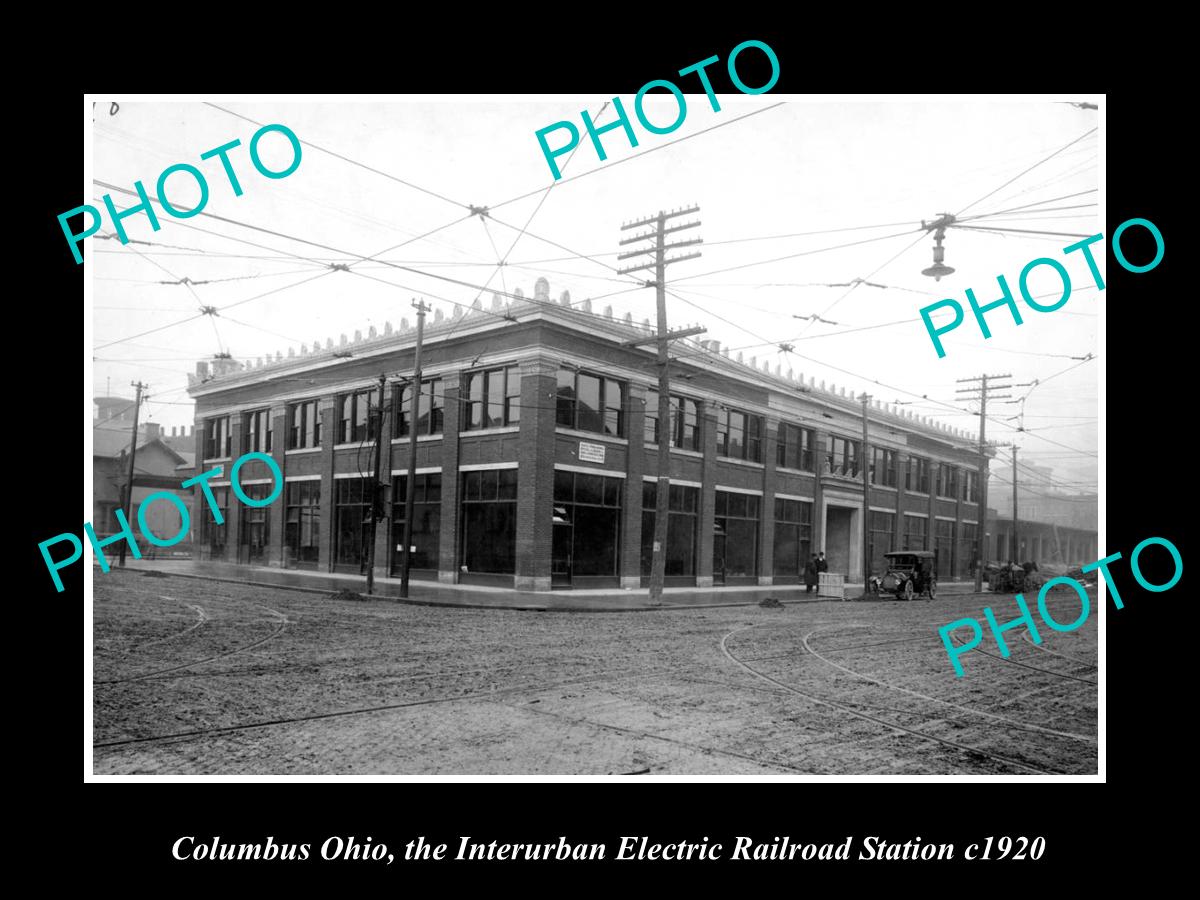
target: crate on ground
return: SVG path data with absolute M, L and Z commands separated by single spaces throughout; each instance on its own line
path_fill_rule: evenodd
M 837 599 L 845 599 L 845 576 L 839 573 L 823 572 L 819 574 L 818 597 L 827 597 Z

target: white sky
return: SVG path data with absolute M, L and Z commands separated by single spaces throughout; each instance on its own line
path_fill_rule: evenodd
M 956 378 L 1011 371 L 1013 383 L 1044 379 L 1077 364 L 1067 357 L 1096 353 L 1101 300 L 1079 254 L 1060 254 L 1075 238 L 949 230 L 944 261 L 958 271 L 937 283 L 920 272 L 932 263 L 933 236 L 912 234 L 725 272 L 717 270 L 919 228 L 920 220 L 958 212 L 1097 125 L 1097 112 L 1048 101 L 818 102 L 803 96 L 738 123 L 732 120 L 783 98 L 722 95 L 717 113 L 702 94 L 689 96 L 687 121 L 673 135 L 650 135 L 633 119 L 640 146 L 632 151 L 620 129 L 603 135 L 609 162 L 600 163 L 585 133 L 566 178 L 624 162 L 553 188 L 498 274 L 496 254 L 506 255 L 543 194 L 501 206 L 502 201 L 549 185 L 551 176 L 533 133 L 542 127 L 598 109 L 608 97 L 429 99 L 359 102 L 219 102 L 257 122 L 286 124 L 301 138 L 461 203 L 494 207 L 487 229 L 474 217 L 382 257 L 423 270 L 532 296 L 534 280 L 544 273 L 554 298 L 568 288 L 574 301 L 622 290 L 593 304 L 641 319 L 654 316 L 654 293 L 614 273 L 622 222 L 697 203 L 702 226 L 675 237 L 703 236 L 702 257 L 668 268 L 671 290 L 706 310 L 669 298 L 671 327 L 700 322 L 722 344 L 889 402 L 914 401 L 911 409 L 975 433 L 979 419 L 937 404 L 955 401 Z M 206 211 L 288 236 L 255 232 L 202 215 L 179 221 L 158 210 L 162 229 L 155 233 L 141 213 L 124 221 L 130 238 L 188 250 L 88 238 L 94 289 L 94 394 L 132 395 L 131 380 L 149 382 L 152 397 L 143 414 L 165 426 L 192 424 L 184 374 L 221 349 L 247 359 L 411 317 L 410 299 L 421 295 L 451 314 L 439 296 L 470 304 L 478 291 L 368 261 L 353 269 L 401 288 L 342 271 L 145 337 L 106 344 L 193 315 L 201 304 L 222 307 L 317 275 L 331 252 L 290 240 L 294 236 L 367 257 L 466 215 L 466 210 L 306 146 L 300 168 L 282 180 L 262 178 L 248 159 L 248 143 L 257 126 L 200 102 L 122 102 L 115 116 L 96 106 L 94 178 L 130 189 L 139 178 L 151 194 L 162 169 L 186 161 L 206 173 L 211 192 Z M 1034 389 L 1026 404 L 1021 460 L 1053 466 L 1055 480 L 1093 486 L 1097 453 L 1099 358 Z M 1094 133 L 963 213 L 964 217 L 1091 191 L 1044 207 L 1097 204 L 1099 135 Z M 1018 328 L 1004 308 L 987 315 L 994 337 L 984 341 L 971 316 L 943 338 L 948 356 L 939 360 L 919 318 L 919 307 L 975 289 L 981 303 L 999 299 L 996 275 L 1006 275 L 1026 322 Z M 1039 314 L 1019 300 L 1017 277 L 1025 264 L 1042 255 L 1065 263 L 1076 289 L 1061 311 Z M 990 222 L 997 227 L 1089 234 L 1103 231 L 1098 205 L 1074 209 L 1013 212 Z M 236 138 L 243 144 L 230 154 L 245 193 L 235 198 L 217 160 L 201 162 L 199 154 Z M 291 158 L 285 139 L 276 133 L 262 141 L 263 160 L 278 170 Z M 167 184 L 171 202 L 188 207 L 199 198 L 191 178 L 175 174 Z M 669 99 L 646 103 L 651 122 L 671 122 L 676 105 Z M 1057 276 L 1043 266 L 1030 281 L 1034 295 L 1057 290 Z M 1009 442 L 1015 432 L 989 421 L 988 437 Z M 776 236 L 883 224 L 889 227 L 806 236 Z M 239 279 L 190 287 L 157 283 L 186 277 L 192 281 Z M 858 277 L 889 287 L 827 287 Z M 538 239 L 545 237 L 602 262 L 580 259 Z M 1001 419 L 1017 414 L 1018 406 L 995 404 L 989 412 Z M 917 320 L 836 337 L 837 330 Z M 839 324 L 812 324 L 792 317 L 814 313 Z M 714 126 L 724 126 L 665 147 L 668 142 Z M 779 342 L 792 342 L 795 354 L 781 354 Z M 114 193 L 118 210 L 134 201 Z M 621 96 L 632 118 L 634 98 Z M 100 188 L 87 201 L 100 208 Z M 1102 273 L 1107 252 L 1096 251 Z

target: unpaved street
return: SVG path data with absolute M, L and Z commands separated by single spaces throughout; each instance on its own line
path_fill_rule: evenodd
M 1044 632 L 1040 648 L 1010 630 L 1011 659 L 1001 659 L 991 639 L 962 658 L 967 677 L 955 678 L 936 628 L 992 604 L 1002 622 L 1017 612 L 1010 596 L 941 595 L 936 602 L 803 602 L 777 609 L 750 607 L 579 614 L 420 607 L 385 600 L 335 601 L 325 594 L 117 571 L 94 577 L 94 771 L 99 774 L 654 774 L 749 775 L 769 773 L 862 774 L 987 774 L 1092 773 L 1096 772 L 1097 632 L 1095 614 L 1075 633 Z M 1067 590 L 1049 606 L 1064 623 L 1078 616 L 1078 600 Z

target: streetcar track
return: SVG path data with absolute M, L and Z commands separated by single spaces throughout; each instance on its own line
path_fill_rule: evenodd
M 1065 659 L 1077 665 L 1092 669 L 1098 671 L 1098 666 L 1084 661 L 1072 656 L 1051 649 L 1041 644 L 1033 642 L 1027 631 L 1022 634 L 1023 640 L 1031 646 L 1036 648 L 1042 651 Z
M 827 664 L 852 676 L 871 682 L 887 689 L 907 694 L 925 700 L 945 705 L 972 714 L 996 720 L 1021 730 L 1044 733 L 1094 744 L 1098 742 L 1096 738 L 1047 728 L 1029 723 L 1025 723 L 997 714 L 965 706 L 905 688 L 846 667 L 823 656 L 812 648 L 808 640 L 816 633 L 815 629 L 802 639 L 803 646 L 814 656 Z
M 748 761 L 760 766 L 768 766 L 802 774 L 815 774 L 809 769 L 803 769 L 779 761 L 767 760 L 735 751 L 725 750 L 652 733 L 640 729 L 597 722 L 587 719 L 573 717 L 562 713 L 509 703 L 500 703 L 499 705 L 512 709 L 551 717 L 577 725 L 581 725 L 647 739 L 664 742 L 709 754 L 716 754 Z
M 843 711 L 851 715 L 895 731 L 905 733 L 924 740 L 937 742 L 966 753 L 987 757 L 1013 767 L 1037 774 L 1067 774 L 1059 770 L 1042 768 L 985 750 L 909 728 L 854 709 L 841 702 L 821 698 L 786 684 L 749 666 L 731 653 L 727 645 L 728 639 L 734 635 L 758 626 L 750 625 L 735 630 L 723 636 L 720 641 L 721 651 L 731 662 L 758 678 L 777 685 L 787 691 L 802 697 L 814 703 Z
M 290 623 L 286 615 L 265 605 L 250 601 L 246 601 L 279 617 L 279 627 L 266 636 L 244 646 L 205 658 L 150 672 L 118 679 L 98 680 L 92 683 L 97 686 L 119 684 L 143 680 L 149 678 L 162 676 L 168 673 L 190 668 L 250 650 L 263 644 L 281 634 Z
M 1096 686 L 1099 682 L 1033 665 L 1008 657 L 985 650 L 974 646 L 973 651 L 1009 664 L 1036 671 L 1042 672 L 1057 677 L 1089 685 Z M 958 647 L 965 647 L 965 643 L 958 643 L 957 635 L 952 637 Z
M 311 721 L 343 717 L 446 703 L 477 700 L 491 700 L 497 697 L 524 692 L 539 693 L 613 677 L 614 672 L 604 672 L 555 683 L 536 685 L 523 685 L 505 689 L 480 691 L 450 696 L 427 698 L 342 710 L 246 723 L 143 737 L 93 743 L 93 748 L 112 747 L 202 736 Z M 625 677 L 663 674 L 677 670 L 678 667 L 665 667 L 656 673 L 643 671 L 615 677 Z

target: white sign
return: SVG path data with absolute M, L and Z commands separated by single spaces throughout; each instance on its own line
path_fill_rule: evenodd
M 579 444 L 578 459 L 582 461 L 601 463 L 605 463 L 605 445 L 581 441 Z

